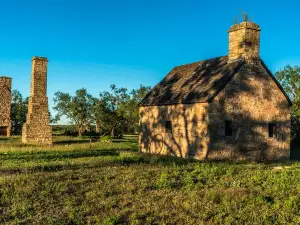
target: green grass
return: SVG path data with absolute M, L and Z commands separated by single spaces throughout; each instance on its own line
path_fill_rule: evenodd
M 271 164 L 216 162 L 201 162 L 165 157 L 142 155 L 137 152 L 137 137 L 128 135 L 125 139 L 90 143 L 88 138 L 55 137 L 55 144 L 51 146 L 28 146 L 20 144 L 20 137 L 4 138 L 0 139 L 0 224 L 155 224 L 300 224 L 300 163 L 296 162 L 275 163 Z

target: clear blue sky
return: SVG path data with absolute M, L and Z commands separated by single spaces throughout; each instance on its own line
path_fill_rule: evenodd
M 300 0 L 272 1 L 241 1 L 216 1 L 187 0 L 183 1 L 169 0 L 106 0 L 26 0 L 2 0 L 0 11 L 0 26 L 1 30 L 0 41 L 0 75 L 13 77 L 13 89 L 18 89 L 25 96 L 29 95 L 31 60 L 32 56 L 45 56 L 49 58 L 48 79 L 48 92 L 50 108 L 52 107 L 53 94 L 58 90 L 65 92 L 73 93 L 78 89 L 84 87 L 93 95 L 98 95 L 101 91 L 109 89 L 110 84 L 115 84 L 129 89 L 136 88 L 141 84 L 152 86 L 159 82 L 170 69 L 174 66 L 217 56 L 227 55 L 228 43 L 227 31 L 233 23 L 235 17 L 240 14 L 240 9 L 248 13 L 254 22 L 259 23 L 262 29 L 261 38 L 261 56 L 273 72 L 287 64 L 300 64 Z

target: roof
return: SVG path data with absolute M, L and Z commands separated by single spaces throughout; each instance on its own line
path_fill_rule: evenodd
M 236 74 L 245 61 L 239 60 L 228 64 L 228 57 L 224 56 L 197 62 L 176 67 L 168 73 L 164 79 L 153 88 L 145 98 L 141 101 L 140 106 L 162 105 L 179 104 L 188 104 L 206 102 L 210 102 L 226 85 L 229 80 Z
M 201 103 L 210 102 L 218 95 L 244 64 L 244 60 L 238 60 L 228 63 L 228 56 L 224 56 L 175 67 L 175 68 L 170 71 L 162 81 L 156 85 L 140 103 L 139 106 L 153 106 L 162 105 L 185 104 Z M 290 105 L 293 104 L 285 92 L 282 87 L 261 59 L 261 64 L 274 81 L 285 96 Z
M 5 76 L 0 76 L 0 79 L 12 79 L 12 78 Z

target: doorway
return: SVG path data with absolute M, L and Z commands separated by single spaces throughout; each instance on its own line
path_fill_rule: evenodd
M 0 127 L 0 136 L 7 136 L 7 131 L 8 127 Z

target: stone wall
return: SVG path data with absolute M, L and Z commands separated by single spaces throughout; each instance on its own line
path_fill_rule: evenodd
M 236 60 L 240 58 L 243 58 L 249 63 L 253 61 L 258 61 L 260 58 L 259 51 L 260 53 L 260 30 L 261 30 L 257 24 L 250 22 L 243 22 L 240 24 L 236 24 L 232 26 L 228 32 L 229 34 L 229 54 L 228 56 L 230 61 Z
M 207 123 L 208 119 L 207 109 L 208 105 L 207 103 L 201 103 L 197 104 L 185 105 L 154 106 L 140 107 L 139 111 L 140 115 L 140 151 L 146 153 L 168 155 L 170 155 L 187 158 L 191 157 L 196 158 L 203 158 L 204 151 L 207 151 L 208 141 Z M 171 120 L 171 133 L 166 127 L 166 122 Z
M 255 65 L 246 64 L 241 70 L 227 85 L 223 90 L 209 106 L 209 114 L 210 126 L 209 124 L 210 135 L 209 158 L 219 159 L 228 158 L 236 159 L 265 160 L 289 159 L 290 155 L 290 108 L 289 103 L 280 89 L 261 64 Z M 225 137 L 225 120 L 232 121 L 233 129 L 233 135 Z M 273 137 L 269 137 L 268 127 L 268 123 L 272 123 L 276 124 L 276 133 Z
M 0 77 L 0 135 L 3 136 L 10 136 L 11 128 L 11 121 L 10 117 L 11 105 L 11 84 L 12 86 L 11 78 L 5 77 Z
M 52 144 L 52 130 L 49 122 L 48 99 L 46 95 L 47 89 L 47 65 L 48 61 L 47 58 L 39 57 L 33 57 L 32 62 L 32 69 L 31 80 L 30 95 L 28 106 L 28 111 L 27 115 L 26 122 L 23 127 L 22 136 L 22 142 L 25 143 L 50 144 Z
M 151 106 L 145 107 L 140 107 L 140 151 L 146 153 L 167 155 L 171 155 L 186 158 L 222 160 L 226 159 L 237 160 L 282 160 L 289 159 L 290 153 L 290 108 L 289 103 L 280 89 L 261 64 L 255 65 L 246 64 L 241 70 L 226 86 L 212 102 L 187 105 Z M 225 136 L 225 120 L 232 121 L 232 136 Z M 268 123 L 272 123 L 276 124 L 276 133 L 273 137 L 269 137 L 268 127 Z M 168 131 L 166 127 L 166 121 L 172 121 L 172 132 Z

